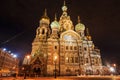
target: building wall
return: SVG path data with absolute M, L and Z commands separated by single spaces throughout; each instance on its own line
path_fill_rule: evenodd
M 58 57 L 57 64 L 59 64 L 59 53 L 60 55 L 60 69 L 61 75 L 74 75 L 78 74 L 77 70 L 80 70 L 80 74 L 87 74 L 86 71 L 88 70 L 92 70 L 96 75 L 96 70 L 99 70 L 100 72 L 102 65 L 101 60 L 100 53 L 99 49 L 92 49 L 92 43 L 93 45 L 92 41 L 86 42 L 87 41 L 81 42 L 79 41 L 75 42 L 77 41 L 73 41 L 67 40 L 69 41 L 60 40 L 60 42 L 58 42 L 59 40 L 50 39 L 49 41 L 48 39 L 48 59 L 47 70 L 49 75 L 55 74 L 54 73 L 55 66 L 54 63 L 54 56 L 57 55 Z M 57 69 L 59 70 L 59 65 L 57 65 Z M 71 71 L 67 71 L 68 68 Z M 59 48 L 60 49 L 60 53 L 59 50 Z M 94 52 L 95 54 L 92 53 Z M 60 48 L 59 47 L 60 44 Z
M 0 71 L 3 72 L 8 73 L 13 71 L 17 71 L 15 70 L 18 69 L 19 61 L 18 59 L 13 57 L 8 51 L 4 51 L 1 47 L 0 52 Z

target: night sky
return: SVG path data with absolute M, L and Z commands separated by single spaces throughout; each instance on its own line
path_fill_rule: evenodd
M 34 38 L 35 38 L 36 30 L 36 29 L 39 25 L 39 21 L 44 12 L 45 7 L 47 10 L 48 15 L 53 22 L 54 18 L 54 14 L 56 13 L 58 18 L 58 20 L 62 13 L 62 12 L 61 8 L 63 4 L 63 0 L 0 0 L 0 47 L 5 47 L 12 52 L 18 55 L 18 57 L 22 60 L 25 54 L 30 53 L 31 51 L 31 44 Z M 96 46 L 101 50 L 101 54 L 103 61 L 103 63 L 107 62 L 120 64 L 120 0 L 66 0 L 66 4 L 68 8 L 68 15 L 70 15 L 72 21 L 75 26 L 77 23 L 77 16 L 79 15 L 81 19 L 81 23 L 82 23 L 88 28 L 89 28 L 92 39 Z

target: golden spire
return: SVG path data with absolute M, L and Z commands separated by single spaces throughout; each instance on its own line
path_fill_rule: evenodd
M 64 3 L 62 7 L 62 9 L 65 13 L 67 11 L 67 7 L 65 1 L 65 0 L 64 1 Z
M 55 13 L 55 21 L 57 21 L 57 15 Z
M 86 28 L 86 35 L 89 36 L 90 34 L 89 35 L 89 30 L 90 29 Z
M 86 36 L 88 40 L 91 40 L 91 37 L 89 33 L 89 29 L 87 27 L 86 29 Z
M 47 15 L 47 9 L 45 7 L 44 16 L 43 14 L 42 18 L 49 19 L 49 17 Z
M 66 4 L 65 0 L 64 1 L 64 7 Z
M 80 16 L 78 16 L 78 23 L 80 23 Z
M 44 16 L 47 16 L 47 9 L 45 7 Z

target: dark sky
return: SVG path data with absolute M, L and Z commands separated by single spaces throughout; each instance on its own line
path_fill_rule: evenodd
M 18 55 L 18 57 L 22 59 L 25 54 L 31 52 L 31 44 L 35 36 L 36 30 L 39 24 L 39 21 L 44 12 L 45 7 L 46 8 L 48 13 L 48 15 L 51 19 L 52 22 L 54 19 L 54 14 L 57 13 L 59 19 L 60 15 L 61 17 L 62 12 L 61 8 L 63 4 L 63 0 L 0 0 L 0 47 L 5 47 Z M 105 63 L 106 61 L 113 62 L 120 62 L 120 0 L 66 0 L 66 4 L 68 8 L 68 14 L 69 14 L 74 25 L 77 24 L 77 18 L 78 14 L 81 18 L 81 22 L 86 25 L 85 26 L 89 28 L 90 32 L 90 33 L 95 44 L 101 51 L 102 58 L 104 61 Z

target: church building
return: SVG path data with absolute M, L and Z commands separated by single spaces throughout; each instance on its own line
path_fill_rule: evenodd
M 97 74 L 101 74 L 102 66 L 101 56 L 100 51 L 98 48 L 96 48 L 89 33 L 88 27 L 87 29 L 84 24 L 81 23 L 79 15 L 78 18 L 78 23 L 75 25 L 74 25 L 67 12 L 67 8 L 68 9 L 64 1 L 64 5 L 62 7 L 62 13 L 59 19 L 60 20 L 57 20 L 57 16 L 55 14 L 55 19 L 50 24 L 50 19 L 47 14 L 47 11 L 45 10 L 44 14 L 40 19 L 38 28 L 36 30 L 36 35 L 32 43 L 32 49 L 30 57 L 30 59 L 28 62 L 26 56 L 24 59 L 23 64 L 29 64 L 30 66 L 30 73 L 33 74 L 43 75 L 50 76 L 54 75 L 55 73 L 58 75 L 75 75 L 79 74 L 80 75 L 84 75 L 88 74 L 89 75 L 94 74 L 99 75 Z

